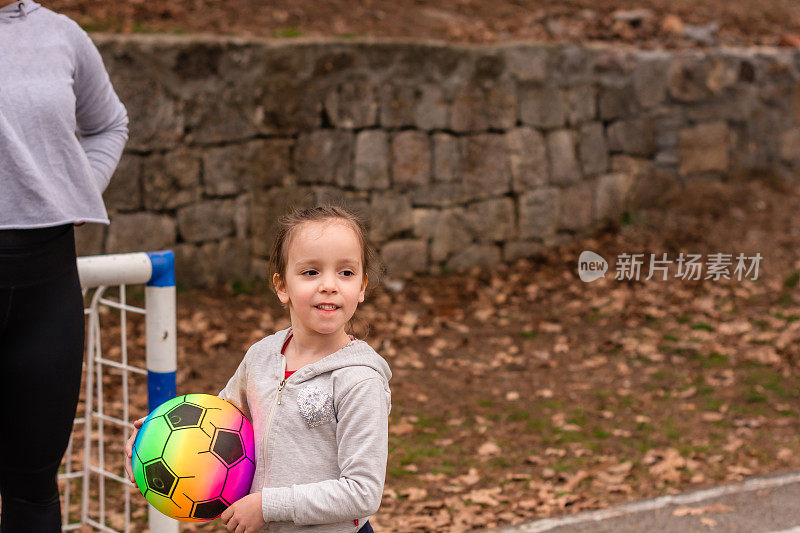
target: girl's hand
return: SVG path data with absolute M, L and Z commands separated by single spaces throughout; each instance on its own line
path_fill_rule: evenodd
M 134 429 L 132 434 L 126 443 L 125 448 L 126 459 L 124 461 L 124 465 L 125 471 L 131 482 L 135 483 L 135 478 L 132 471 L 132 455 L 133 451 L 132 449 L 138 432 L 146 418 L 146 416 L 134 421 Z
M 239 533 L 256 533 L 267 524 L 263 520 L 262 507 L 261 492 L 256 492 L 248 495 L 235 502 L 223 512 L 220 518 L 222 522 L 227 528 L 228 531 Z

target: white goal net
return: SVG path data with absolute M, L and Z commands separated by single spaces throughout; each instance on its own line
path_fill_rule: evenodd
M 146 523 L 151 533 L 172 533 L 178 531 L 178 523 L 143 505 L 137 489 L 126 477 L 123 464 L 124 445 L 131 433 L 133 420 L 144 416 L 159 404 L 175 396 L 176 348 L 176 313 L 173 253 L 166 251 L 79 257 L 78 266 L 86 308 L 86 354 L 84 362 L 83 388 L 71 439 L 59 474 L 59 485 L 62 501 L 63 530 L 122 532 L 141 531 Z M 132 507 L 131 498 L 137 498 Z

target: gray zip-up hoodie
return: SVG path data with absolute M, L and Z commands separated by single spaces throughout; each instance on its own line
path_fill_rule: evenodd
M 219 396 L 238 405 L 252 419 L 257 451 L 256 471 L 250 493 L 261 491 L 263 516 L 268 525 L 262 531 L 288 533 L 297 531 L 356 532 L 378 509 L 382 498 L 388 451 L 388 416 L 392 405 L 388 381 L 392 374 L 385 360 L 363 341 L 353 340 L 344 347 L 313 364 L 307 365 L 284 380 L 286 361 L 280 350 L 292 330 L 286 329 L 265 338 L 251 346 L 236 371 Z

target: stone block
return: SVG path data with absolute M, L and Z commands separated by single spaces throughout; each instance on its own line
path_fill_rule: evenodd
M 549 165 L 549 138 L 553 132 L 542 134 L 538 131 L 530 128 L 523 127 L 511 130 L 506 133 L 507 146 L 509 153 L 509 165 L 512 176 L 514 190 L 528 190 L 533 187 L 541 186 L 547 182 L 550 170 Z
M 252 249 L 255 256 L 265 258 L 269 256 L 277 228 L 277 222 L 280 217 L 295 209 L 314 206 L 316 202 L 316 195 L 310 187 L 276 187 L 266 190 L 256 189 L 253 193 L 253 198 L 250 210 L 251 217 L 250 222 L 252 233 Z
M 581 127 L 579 133 L 579 144 L 578 148 L 581 165 L 584 175 L 590 176 L 606 172 L 608 168 L 609 162 L 608 149 L 605 137 L 604 129 L 601 123 L 590 123 Z
M 739 86 L 726 90 L 722 94 L 712 96 L 700 102 L 683 105 L 685 115 L 688 120 L 695 123 L 710 122 L 718 120 L 724 120 L 734 122 L 748 122 L 752 117 L 757 105 L 763 104 L 763 100 L 759 97 L 757 88 L 753 86 Z M 787 118 L 791 115 L 787 114 Z
M 551 183 L 559 185 L 564 185 L 577 182 L 581 180 L 581 173 L 576 154 L 573 132 L 566 130 L 558 130 L 550 132 L 546 135 L 546 139 Z
M 379 244 L 413 229 L 413 213 L 410 198 L 406 195 L 391 191 L 386 192 L 376 192 L 372 196 L 369 208 L 371 213 L 369 229 L 369 238 L 371 242 Z
M 217 273 L 219 253 L 219 243 L 207 243 L 202 246 L 185 243 L 174 246 L 176 279 L 179 284 L 192 287 L 207 288 L 217 285 L 218 279 Z
M 598 114 L 600 119 L 604 121 L 609 121 L 630 116 L 634 113 L 635 107 L 635 98 L 633 90 L 630 86 L 620 86 L 613 85 L 609 86 L 600 86 L 598 93 Z
M 269 286 L 271 289 L 271 277 L 269 273 L 269 266 L 268 261 L 258 258 L 252 258 L 250 264 L 250 274 L 252 280 L 263 280 L 269 282 Z
M 378 113 L 378 103 L 374 88 L 369 78 L 365 75 L 359 75 L 335 85 L 329 89 L 324 99 L 324 106 L 331 123 L 335 128 L 348 129 L 371 127 L 377 125 Z
M 352 181 L 351 163 L 354 140 L 354 135 L 351 131 L 322 129 L 300 135 L 298 139 L 294 154 L 294 164 L 296 169 L 298 181 L 303 184 L 332 184 L 340 186 L 349 186 Z
M 676 171 L 680 163 L 680 156 L 677 149 L 667 149 L 656 153 L 653 161 L 656 166 L 665 169 L 672 169 Z
M 580 45 L 567 44 L 554 47 L 552 61 L 553 68 L 550 79 L 560 86 L 565 87 L 570 87 L 582 84 L 588 84 L 592 82 L 593 76 L 593 65 L 592 56 L 595 52 L 590 50 L 585 47 Z
M 690 54 L 674 56 L 668 70 L 668 88 L 669 94 L 674 100 L 685 103 L 702 101 L 715 95 L 719 95 L 736 84 L 739 80 L 741 65 L 740 61 L 730 57 L 713 56 L 713 57 L 697 54 L 691 55 Z
M 205 194 L 209 196 L 231 196 L 249 188 L 252 178 L 252 173 L 247 171 L 246 161 L 252 157 L 252 152 L 247 145 L 234 144 L 216 148 L 207 148 L 203 154 L 203 178 Z
M 631 204 L 640 207 L 658 206 L 668 189 L 679 184 L 674 172 L 656 168 L 652 160 L 624 155 L 614 155 L 611 159 L 611 173 L 620 173 L 630 176 L 634 187 L 629 194 Z
M 568 111 L 566 102 L 560 89 L 553 87 L 529 87 L 520 89 L 520 118 L 523 124 L 548 129 L 561 127 L 565 125 Z
M 800 128 L 794 128 L 782 133 L 779 138 L 780 150 L 780 156 L 782 160 L 792 163 L 796 163 L 800 162 Z
M 543 188 L 522 194 L 519 199 L 519 237 L 524 240 L 535 239 L 540 239 L 555 233 L 559 206 L 559 199 L 558 188 Z
M 652 175 L 653 171 L 653 162 L 648 159 L 629 156 L 620 154 L 612 156 L 611 161 L 611 168 L 612 172 L 621 172 L 633 175 L 637 178 L 646 178 Z
M 462 138 L 462 181 L 468 191 L 477 191 L 480 197 L 500 196 L 510 191 L 511 179 L 509 164 L 508 148 L 504 135 L 498 134 L 481 134 Z
M 140 210 L 143 204 L 142 197 L 142 172 L 143 158 L 140 156 L 124 153 L 107 187 L 103 193 L 103 198 L 106 206 L 109 210 L 126 211 Z
M 420 240 L 397 240 L 388 243 L 381 247 L 380 254 L 382 261 L 387 266 L 387 277 L 395 277 L 417 272 L 422 272 L 426 270 L 428 266 L 427 249 L 427 242 Z
M 252 279 L 251 268 L 251 253 L 249 241 L 241 239 L 230 238 L 219 241 L 216 275 L 217 273 L 217 282 L 228 283 L 235 281 L 244 281 Z
M 183 141 L 186 122 L 183 103 L 180 96 L 175 94 L 171 73 L 171 59 L 175 54 L 170 45 L 148 42 L 130 42 L 108 41 L 101 43 L 96 39 L 115 90 L 121 101 L 125 104 L 130 121 L 130 137 L 126 145 L 127 150 L 152 150 L 173 148 Z M 143 73 L 152 73 L 155 75 L 143 75 Z
M 441 86 L 428 83 L 422 83 L 415 85 L 401 85 L 385 84 L 381 91 L 381 126 L 393 128 L 398 127 L 414 127 L 427 131 L 446 128 L 448 121 L 449 106 Z
M 449 105 L 440 86 L 431 84 L 423 84 L 418 88 L 419 93 L 415 101 L 413 112 L 414 125 L 419 129 L 428 131 L 436 129 L 445 129 L 448 123 L 448 119 Z
M 542 256 L 547 251 L 547 246 L 542 243 L 534 241 L 510 241 L 503 244 L 502 253 L 503 261 L 510 262 L 516 261 L 520 259 L 536 257 Z
M 172 247 L 176 241 L 177 234 L 175 221 L 170 216 L 147 213 L 137 213 L 133 214 L 116 214 L 111 219 L 104 253 L 119 253 L 162 250 Z
M 479 86 L 471 84 L 466 84 L 457 91 L 452 104 L 450 120 L 450 129 L 457 132 L 474 132 L 485 131 L 489 129 L 505 129 L 515 126 L 518 106 L 516 86 L 508 80 L 499 80 Z
M 251 220 L 250 212 L 252 204 L 252 193 L 246 193 L 236 198 L 234 205 L 234 226 L 235 230 L 234 234 L 237 239 L 245 239 L 251 236 L 250 224 Z
M 678 147 L 679 143 L 679 130 L 686 125 L 685 119 L 679 114 L 668 114 L 670 115 L 660 116 L 655 119 L 655 141 L 657 148 L 662 150 L 667 149 L 674 149 Z
M 179 209 L 177 213 L 178 230 L 183 240 L 190 242 L 197 242 L 217 240 L 234 234 L 234 223 L 235 201 L 231 199 L 224 200 L 211 200 L 199 202 Z
M 259 134 L 294 134 L 315 129 L 321 127 L 321 107 L 319 89 L 307 80 L 299 76 L 297 72 L 289 72 L 285 74 L 274 76 L 264 76 L 262 83 L 256 90 L 256 99 L 253 120 Z
M 440 218 L 431 240 L 431 260 L 438 263 L 446 260 L 447 258 L 469 246 L 472 241 L 472 237 L 464 224 L 464 212 L 460 208 L 443 212 Z
M 354 184 L 355 188 L 366 190 L 388 188 L 390 184 L 389 177 L 389 143 L 387 133 L 381 130 L 365 130 L 357 134 L 355 149 L 355 161 Z
M 461 182 L 446 182 L 442 183 L 434 183 L 410 191 L 413 207 L 449 207 L 459 205 L 468 201 L 485 197 L 483 191 L 476 187 L 465 184 Z
M 484 267 L 490 267 L 498 264 L 501 260 L 501 256 L 500 247 L 487 244 L 472 244 L 458 251 L 446 262 L 446 266 L 451 269 L 457 271 L 465 271 L 475 266 Z
M 392 177 L 394 187 L 400 190 L 405 190 L 430 183 L 431 174 L 431 152 L 430 139 L 425 132 L 414 130 L 406 130 L 395 134 L 392 140 Z
M 380 90 L 380 125 L 385 128 L 410 127 L 414 125 L 414 111 L 416 103 L 416 99 L 420 96 L 420 91 L 412 85 L 396 85 L 389 83 L 385 83 Z
M 545 82 L 548 78 L 548 69 L 549 47 L 540 45 L 517 45 L 503 47 L 502 51 L 505 57 L 508 71 L 518 82 Z
M 465 209 L 465 217 L 470 234 L 479 242 L 493 242 L 502 241 L 510 238 L 516 233 L 514 204 L 511 198 L 497 198 L 469 204 Z
M 724 172 L 728 170 L 728 126 L 723 122 L 701 124 L 681 130 L 679 143 L 680 163 L 679 171 L 681 175 L 713 171 Z
M 451 254 L 468 246 L 472 241 L 472 237 L 468 231 L 464 209 L 458 208 L 441 210 L 429 209 L 415 209 L 413 213 L 414 225 L 414 235 L 430 241 L 431 262 L 440 263 L 446 260 Z
M 571 125 L 578 125 L 595 119 L 597 112 L 597 100 L 596 91 L 592 85 L 585 85 L 565 91 L 566 111 L 567 122 Z
M 255 140 L 247 143 L 205 149 L 203 156 L 203 178 L 206 196 L 233 196 L 249 190 L 254 186 L 267 187 L 282 185 L 290 174 L 290 154 L 292 143 L 286 139 Z
M 508 131 L 505 136 L 507 142 L 509 158 L 509 168 L 512 180 L 512 190 L 519 192 L 526 191 L 545 184 L 547 180 L 548 165 L 547 160 L 547 152 L 543 136 L 536 130 L 530 128 L 522 127 Z
M 74 227 L 75 244 L 77 256 L 97 255 L 104 253 L 104 243 L 107 229 L 107 225 L 101 224 L 87 223 L 83 225 Z
M 579 184 L 573 185 L 560 191 L 559 198 L 559 210 L 557 228 L 576 232 L 589 229 L 595 220 L 594 207 L 594 184 L 590 182 L 584 182 Z
M 621 152 L 632 155 L 649 156 L 653 154 L 655 150 L 655 134 L 651 118 L 634 118 L 636 119 L 621 120 L 614 122 L 608 126 L 607 133 L 609 149 L 613 152 Z
M 434 181 L 445 182 L 452 182 L 461 178 L 461 156 L 459 142 L 457 137 L 444 133 L 435 133 L 433 136 L 433 177 Z
M 642 52 L 638 54 L 637 62 L 632 74 L 633 90 L 637 101 L 643 109 L 656 107 L 665 101 L 667 93 L 668 72 L 670 65 L 671 54 L 660 51 L 655 52 Z
M 257 116 L 254 94 L 246 90 L 238 84 L 230 84 L 230 86 L 218 87 L 205 87 L 201 90 L 195 90 L 191 96 L 184 102 L 186 117 L 187 140 L 196 144 L 228 143 L 253 138 L 258 134 L 258 129 L 253 119 Z
M 791 103 L 792 117 L 795 123 L 800 123 L 800 82 L 796 82 L 792 89 L 791 99 Z
M 198 201 L 202 195 L 202 190 L 200 176 L 201 162 L 199 153 L 193 150 L 185 148 L 179 148 L 164 154 L 152 155 L 144 159 L 143 164 L 142 177 L 145 208 L 149 210 L 161 210 L 172 209 Z
M 599 220 L 617 220 L 625 210 L 631 190 L 632 190 L 635 178 L 632 174 L 619 172 L 603 175 L 597 180 L 596 201 L 595 209 Z
M 439 209 L 423 208 L 414 208 L 412 211 L 413 227 L 413 236 L 425 239 L 432 239 L 435 231 L 439 224 L 440 217 L 443 211 Z

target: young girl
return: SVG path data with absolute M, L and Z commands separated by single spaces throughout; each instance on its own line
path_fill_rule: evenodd
M 344 532 L 373 532 L 367 519 L 378 510 L 382 496 L 388 450 L 388 416 L 390 409 L 390 370 L 386 362 L 364 342 L 348 335 L 345 330 L 359 303 L 363 301 L 368 280 L 367 271 L 375 268 L 375 254 L 367 243 L 364 227 L 355 216 L 338 207 L 324 206 L 296 211 L 282 218 L 269 263 L 276 295 L 289 310 L 291 326 L 253 344 L 219 396 L 239 406 L 253 422 L 257 454 L 256 471 L 250 494 L 231 505 L 220 517 L 227 529 L 238 533 L 259 531 L 280 532 L 305 531 Z M 129 458 L 135 433 L 125 447 Z

